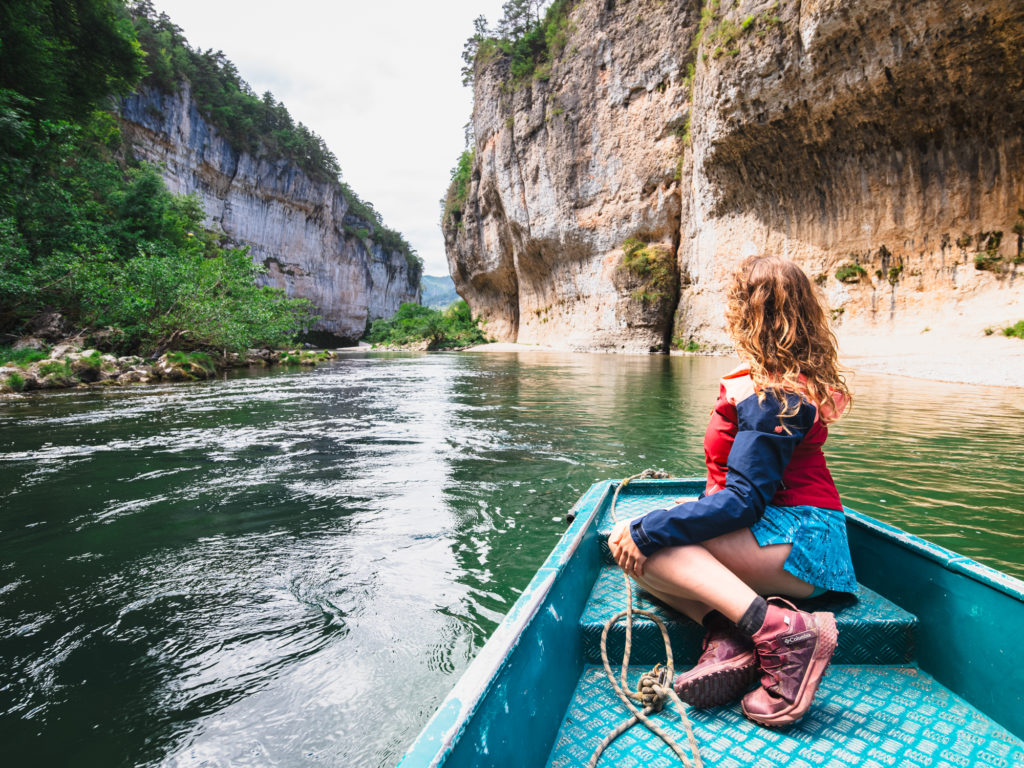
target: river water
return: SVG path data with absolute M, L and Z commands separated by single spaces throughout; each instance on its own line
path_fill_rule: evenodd
M 0 402 L 0 737 L 9 764 L 104 766 L 393 765 L 539 566 L 564 528 L 563 513 L 591 483 L 655 466 L 679 476 L 702 474 L 702 436 L 719 377 L 732 363 L 720 358 L 531 354 L 438 354 L 356 353 L 312 371 L 237 373 L 221 381 L 31 396 Z M 859 375 L 853 413 L 833 427 L 826 452 L 846 504 L 1024 578 L 1024 497 L 1020 461 L 1024 424 L 1022 391 Z

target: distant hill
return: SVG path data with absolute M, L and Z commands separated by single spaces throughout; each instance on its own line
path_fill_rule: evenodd
M 422 305 L 436 309 L 445 309 L 460 298 L 456 292 L 453 280 L 450 276 L 437 276 L 423 275 L 421 279 L 422 295 L 421 301 Z

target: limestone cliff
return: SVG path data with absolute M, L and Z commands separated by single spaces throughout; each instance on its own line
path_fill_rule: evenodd
M 419 301 L 420 266 L 408 262 L 401 250 L 383 247 L 365 235 L 376 225 L 354 215 L 338 184 L 312 179 L 294 164 L 235 150 L 201 115 L 186 83 L 174 95 L 147 87 L 123 101 L 120 110 L 123 133 L 136 156 L 159 166 L 169 188 L 175 193 L 198 194 L 205 207 L 210 228 L 221 233 L 230 244 L 249 247 L 253 260 L 268 267 L 262 282 L 285 290 L 289 296 L 310 299 L 321 317 L 312 330 L 329 342 L 351 344 L 361 337 L 369 321 L 394 314 L 402 302 Z
M 963 302 L 1020 297 L 1024 250 L 1024 3 L 987 0 L 966 4 L 943 0 L 711 0 L 704 2 L 582 0 L 570 12 L 569 39 L 547 78 L 515 83 L 504 56 L 478 61 L 475 79 L 473 168 L 466 201 L 443 222 L 449 263 L 459 291 L 499 339 L 583 349 L 635 351 L 665 349 L 672 339 L 724 344 L 721 301 L 724 276 L 749 253 L 780 253 L 795 259 L 823 286 L 836 318 L 843 324 L 883 330 L 903 319 L 947 315 Z

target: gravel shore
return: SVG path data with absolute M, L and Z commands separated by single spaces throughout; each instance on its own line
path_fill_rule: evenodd
M 887 374 L 938 381 L 1007 387 L 1024 387 L 1024 339 L 1004 337 L 998 329 L 988 336 L 983 331 L 966 331 L 954 326 L 938 326 L 916 332 L 891 332 L 875 330 L 843 331 L 838 332 L 841 362 L 855 373 Z M 509 343 L 496 343 L 470 348 L 474 352 L 550 352 L 557 351 L 550 347 Z

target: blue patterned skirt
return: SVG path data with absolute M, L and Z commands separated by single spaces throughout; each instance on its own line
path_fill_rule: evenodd
M 816 594 L 828 590 L 854 593 L 858 587 L 849 550 L 844 513 L 840 511 L 804 505 L 783 507 L 768 505 L 761 519 L 750 528 L 760 547 L 784 543 L 792 543 L 792 549 L 784 564 L 785 570 L 817 588 Z

